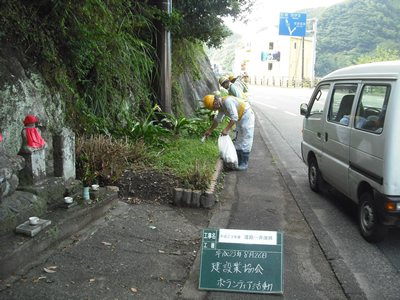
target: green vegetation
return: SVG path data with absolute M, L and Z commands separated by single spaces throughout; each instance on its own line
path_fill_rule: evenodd
M 188 185 L 202 190 L 206 187 L 218 153 L 216 140 L 217 130 L 210 141 L 197 146 L 202 135 L 210 126 L 211 114 L 200 109 L 192 119 L 184 116 L 182 106 L 183 92 L 177 78 L 188 72 L 194 82 L 202 78 L 202 71 L 197 64 L 197 58 L 204 53 L 203 44 L 218 48 L 231 33 L 223 23 L 222 18 L 229 16 L 240 20 L 251 10 L 254 0 L 214 1 L 174 0 L 171 15 L 157 8 L 159 1 L 151 0 L 101 0 L 79 1 L 39 0 L 0 0 L 0 38 L 3 45 L 14 49 L 23 56 L 24 61 L 38 69 L 56 97 L 62 97 L 66 123 L 77 133 L 76 154 L 77 178 L 83 180 L 86 186 L 95 181 L 111 183 L 118 180 L 123 170 L 140 162 L 148 163 L 159 169 L 173 170 L 174 174 L 186 178 Z M 164 114 L 156 111 L 160 104 L 157 94 L 159 82 L 157 48 L 157 34 L 160 25 L 170 30 L 172 37 L 172 114 Z
M 387 61 L 398 60 L 400 59 L 400 55 L 398 54 L 399 50 L 395 50 L 387 49 L 388 50 L 383 49 L 378 46 L 377 47 L 376 52 L 370 55 L 370 54 L 361 55 L 361 56 L 357 58 L 354 62 L 356 64 L 362 64 L 374 62 Z
M 207 189 L 213 176 L 215 164 L 219 156 L 218 150 L 217 139 L 216 137 L 209 138 L 203 144 L 198 137 L 187 137 L 183 138 L 180 138 L 171 144 L 169 148 L 160 155 L 155 156 L 153 160 L 154 162 L 153 167 L 161 172 L 168 171 L 181 178 L 185 182 L 185 187 L 194 189 L 203 190 Z
M 24 1 L 16 0 L 0 0 L 0 36 L 2 44 L 11 46 L 24 55 L 29 63 L 37 66 L 55 93 L 59 93 L 64 101 L 65 120 L 77 134 L 118 134 L 126 123 L 143 122 L 155 104 L 160 104 L 156 91 L 159 82 L 157 48 L 157 29 L 161 24 L 171 30 L 174 52 L 172 56 L 173 76 L 172 88 L 174 101 L 172 111 L 176 114 L 182 114 L 182 91 L 176 81 L 184 72 L 188 71 L 196 82 L 202 75 L 196 63 L 196 56 L 204 43 L 217 48 L 230 33 L 222 21 L 222 17 L 242 18 L 251 8 L 253 0 L 223 1 L 211 1 L 177 0 L 173 2 L 173 12 L 169 14 L 157 8 L 159 1 L 143 0 L 113 1 L 101 0 L 79 1 L 37 0 Z
M 364 62 L 378 61 L 400 59 L 398 52 L 400 49 L 400 4 L 398 0 L 350 0 L 330 7 L 324 10 L 318 9 L 308 12 L 307 18 L 318 17 L 316 73 L 317 76 L 323 76 L 339 68 Z
M 232 1 L 228 0 L 210 1 L 186 0 L 174 0 L 173 4 L 174 10 L 178 12 L 183 18 L 178 27 L 173 29 L 174 33 L 179 40 L 183 38 L 192 42 L 197 40 L 203 42 L 209 47 L 219 48 L 227 37 L 231 35 L 231 31 L 225 26 L 222 18 L 231 17 L 236 20 L 246 21 L 246 15 L 251 12 L 254 4 L 254 0 L 240 0 Z
M 90 136 L 82 135 L 76 139 L 76 155 L 77 159 L 76 168 L 77 178 L 82 180 L 85 186 L 89 186 L 95 182 L 102 184 L 112 184 L 118 181 L 121 177 L 123 170 L 151 167 L 162 173 L 167 172 L 181 179 L 186 188 L 205 190 L 210 184 L 214 170 L 215 164 L 219 155 L 217 139 L 228 120 L 213 132 L 210 138 L 203 143 L 200 140 L 204 132 L 212 126 L 214 112 L 201 108 L 198 112 L 199 118 L 187 119 L 183 117 L 178 119 L 171 115 L 157 111 L 156 105 L 143 123 L 135 123 L 131 130 L 131 135 L 128 131 L 125 136 L 120 138 L 103 135 Z M 153 122 L 158 118 L 158 114 L 166 117 L 161 121 L 170 124 L 169 129 Z

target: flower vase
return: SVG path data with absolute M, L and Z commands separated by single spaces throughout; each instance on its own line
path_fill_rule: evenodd
M 83 196 L 84 200 L 90 200 L 89 187 L 84 187 L 83 190 Z

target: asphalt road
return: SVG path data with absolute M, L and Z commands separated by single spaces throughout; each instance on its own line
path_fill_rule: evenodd
M 299 113 L 300 103 L 307 102 L 312 93 L 311 89 L 293 89 L 258 86 L 252 86 L 253 104 L 255 111 L 264 133 L 272 148 L 273 153 L 282 162 L 282 166 L 288 173 L 288 180 L 296 185 L 291 191 L 300 194 L 305 199 L 305 203 L 317 217 L 325 233 L 331 240 L 338 252 L 336 257 L 343 259 L 343 263 L 347 266 L 356 279 L 358 283 L 369 299 L 400 299 L 400 278 L 399 274 L 400 266 L 400 229 L 391 229 L 386 239 L 378 244 L 370 244 L 361 237 L 358 230 L 356 213 L 357 207 L 344 196 L 332 188 L 319 195 L 312 192 L 308 186 L 307 169 L 306 165 L 302 162 L 300 149 L 302 118 Z M 324 240 L 316 231 L 316 236 L 325 252 L 329 254 L 329 248 L 324 244 Z

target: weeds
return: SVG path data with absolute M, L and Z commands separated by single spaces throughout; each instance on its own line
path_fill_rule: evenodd
M 77 179 L 82 180 L 85 186 L 89 186 L 95 182 L 108 183 L 113 183 L 119 180 L 124 169 L 134 164 L 149 158 L 148 148 L 141 139 L 133 142 L 126 138 L 117 139 L 104 135 L 96 136 L 81 136 L 76 139 L 76 173 Z
M 182 117 L 178 119 L 171 115 L 157 112 L 159 106 L 154 106 L 143 123 L 132 122 L 126 117 L 126 126 L 118 132 L 113 132 L 114 135 L 125 136 L 118 139 L 107 135 L 91 136 L 81 136 L 77 138 L 76 147 L 76 160 L 77 178 L 83 181 L 87 187 L 96 181 L 100 183 L 114 183 L 120 179 L 123 170 L 136 167 L 139 161 L 145 166 L 153 168 L 160 172 L 169 172 L 182 179 L 186 188 L 205 190 L 210 186 L 215 165 L 219 155 L 217 140 L 228 119 L 223 122 L 203 144 L 200 140 L 201 136 L 208 130 L 213 122 L 214 113 L 202 107 L 198 111 L 199 117 L 188 119 Z M 157 121 L 158 115 L 165 117 L 161 121 Z M 163 127 L 162 124 L 170 124 L 169 128 Z

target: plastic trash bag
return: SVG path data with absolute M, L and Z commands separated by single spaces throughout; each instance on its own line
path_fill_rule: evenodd
M 219 153 L 221 158 L 223 159 L 224 164 L 226 168 L 231 169 L 236 169 L 238 166 L 238 159 L 236 150 L 234 145 L 229 135 L 225 136 L 221 135 L 218 140 Z

